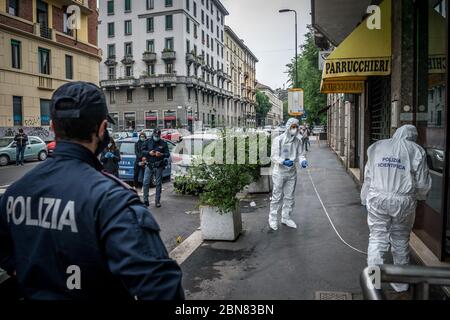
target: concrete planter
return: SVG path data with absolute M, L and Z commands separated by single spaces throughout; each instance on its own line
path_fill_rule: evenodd
M 261 176 L 257 181 L 252 183 L 248 186 L 246 187 L 245 191 L 251 194 L 268 193 L 270 193 L 272 189 L 271 184 L 271 177 L 269 176 Z
M 201 230 L 204 240 L 234 241 L 238 238 L 242 230 L 242 219 L 239 205 L 237 205 L 236 209 L 231 212 L 220 214 L 217 207 L 205 206 L 201 206 L 200 209 Z

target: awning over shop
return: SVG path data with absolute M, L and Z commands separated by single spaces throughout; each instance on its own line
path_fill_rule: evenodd
M 165 116 L 164 119 L 166 121 L 175 121 L 176 120 L 176 116 Z
M 391 0 L 384 0 L 380 5 L 380 13 L 381 29 L 369 29 L 367 19 L 362 22 L 326 59 L 322 75 L 321 93 L 362 93 L 364 90 L 364 82 L 368 76 L 383 76 L 390 75 L 391 71 Z

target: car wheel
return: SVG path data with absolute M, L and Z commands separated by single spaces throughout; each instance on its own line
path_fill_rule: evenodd
M 45 151 L 41 151 L 40 153 L 39 151 L 38 158 L 40 161 L 43 161 L 47 159 L 47 152 Z
M 0 157 L 0 166 L 4 166 L 8 165 L 9 161 L 10 163 L 10 159 L 7 155 L 3 155 L 1 156 Z
M 152 178 L 151 185 L 152 187 L 156 187 L 156 177 L 154 174 Z

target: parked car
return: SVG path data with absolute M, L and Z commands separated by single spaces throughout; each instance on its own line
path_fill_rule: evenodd
M 443 172 L 444 164 L 444 151 L 439 149 L 430 148 L 426 148 L 427 158 L 427 163 L 430 170 L 436 171 L 441 173 Z
M 122 139 L 134 137 L 132 136 L 134 135 L 130 132 L 115 132 L 110 136 L 116 141 Z
M 52 156 L 56 147 L 56 141 L 51 141 L 47 143 L 48 156 Z
M 36 160 L 44 161 L 47 157 L 48 153 L 46 144 L 41 138 L 34 136 L 29 136 L 26 148 L 24 154 L 24 160 Z M 0 166 L 4 166 L 16 160 L 16 143 L 13 137 L 2 137 L 0 140 Z
M 175 129 L 163 129 L 161 134 L 161 138 L 177 143 L 180 141 L 181 141 L 181 135 L 179 131 Z
M 178 144 L 176 146 L 172 154 L 172 179 L 174 179 L 178 176 L 186 175 L 190 166 L 195 158 L 201 156 L 203 153 L 203 149 L 210 144 L 218 139 L 218 135 L 212 134 L 195 134 L 190 136 L 184 137 L 182 141 Z
M 134 147 L 136 142 L 138 141 L 138 137 L 119 139 L 116 143 L 121 155 L 121 160 L 119 163 L 119 178 L 126 182 L 133 182 L 134 178 L 134 165 L 136 160 L 135 151 Z M 170 157 L 168 165 L 163 172 L 163 178 L 170 177 L 171 175 L 172 161 Z M 173 149 L 175 148 L 175 144 L 173 142 L 163 139 L 167 142 L 170 153 L 172 153 Z M 152 181 L 152 185 L 154 185 L 154 181 Z
M 148 138 L 152 136 L 154 130 L 152 129 L 145 129 L 141 131 L 140 132 L 140 133 L 144 133 L 146 136 Z

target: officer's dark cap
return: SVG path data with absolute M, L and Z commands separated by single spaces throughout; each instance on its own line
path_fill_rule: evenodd
M 51 114 L 54 119 L 86 119 L 94 117 L 101 119 L 106 119 L 109 123 L 115 124 L 115 122 L 109 114 L 104 94 L 100 88 L 93 83 L 83 82 L 70 82 L 59 87 L 53 94 L 51 102 Z
M 155 136 L 160 137 L 162 132 L 161 131 L 159 128 L 155 128 L 153 131 L 153 136 Z

